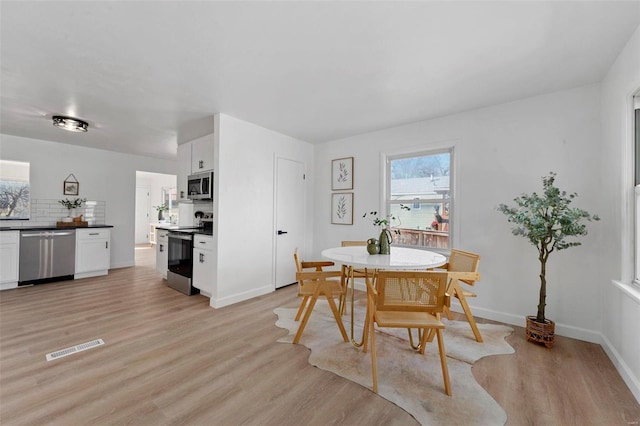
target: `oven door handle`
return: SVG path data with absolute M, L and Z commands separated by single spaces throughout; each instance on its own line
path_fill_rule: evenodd
M 172 237 L 173 239 L 188 240 L 192 240 L 193 238 L 194 237 L 190 234 L 182 235 L 184 234 L 178 233 L 174 233 L 170 232 L 168 236 L 170 240 Z

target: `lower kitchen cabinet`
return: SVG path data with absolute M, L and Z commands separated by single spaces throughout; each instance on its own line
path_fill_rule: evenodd
M 195 234 L 194 238 L 193 261 L 193 266 L 192 283 L 193 287 L 198 288 L 202 294 L 208 297 L 212 296 L 214 284 L 215 271 L 214 267 L 213 236 Z
M 76 254 L 75 273 L 74 278 L 83 278 L 108 274 L 108 270 L 110 266 L 110 229 L 105 228 L 91 229 L 76 229 Z
M 156 229 L 156 271 L 161 274 L 164 279 L 168 278 L 167 277 L 168 261 L 168 230 L 160 229 Z
M 17 287 L 19 276 L 19 246 L 20 236 L 19 231 L 2 231 L 0 234 L 0 289 L 7 289 Z

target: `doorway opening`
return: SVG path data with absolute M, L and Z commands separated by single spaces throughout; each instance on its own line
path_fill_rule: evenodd
M 136 171 L 135 229 L 136 265 L 146 262 L 155 262 L 155 243 L 156 227 L 161 224 L 165 225 L 177 222 L 178 216 L 177 189 L 177 180 L 176 175 L 140 171 Z M 141 250 L 149 251 L 149 253 L 137 253 Z

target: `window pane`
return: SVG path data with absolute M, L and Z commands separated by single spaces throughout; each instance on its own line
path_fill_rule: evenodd
M 30 218 L 30 196 L 29 173 L 29 163 L 3 160 L 0 160 L 0 220 L 14 219 L 15 220 L 25 220 Z
M 388 208 L 392 216 L 397 219 L 392 221 L 392 229 L 400 231 L 400 235 L 394 234 L 394 238 L 397 244 L 409 246 L 439 248 L 445 249 L 449 248 L 449 221 L 451 201 L 450 197 L 451 191 L 450 184 L 451 152 L 430 154 L 421 154 L 410 157 L 395 158 L 390 160 L 390 193 L 388 201 Z M 405 205 L 410 211 L 400 207 Z

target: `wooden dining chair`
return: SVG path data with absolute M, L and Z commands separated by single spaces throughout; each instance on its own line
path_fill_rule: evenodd
M 448 271 L 449 281 L 447 291 L 451 296 L 456 297 L 459 301 L 466 317 L 470 325 L 477 342 L 483 342 L 483 340 L 466 299 L 469 297 L 476 297 L 476 293 L 470 291 L 469 287 L 473 287 L 480 278 L 478 271 L 480 256 L 477 254 L 456 249 L 452 249 L 448 263 L 438 268 Z M 451 321 L 452 316 L 448 307 L 444 312 Z
M 300 320 L 302 314 L 302 320 L 292 343 L 298 343 L 300 339 L 319 296 L 324 296 L 328 302 L 332 312 L 335 318 L 344 341 L 348 342 L 348 337 L 341 318 L 340 311 L 344 302 L 345 289 L 345 285 L 342 271 L 325 271 L 321 268 L 334 265 L 334 263 L 329 261 L 305 262 L 301 261 L 297 249 L 294 251 L 294 260 L 296 264 L 296 278 L 298 282 L 298 296 L 303 298 L 295 317 L 296 321 Z M 340 302 L 340 307 L 336 306 L 334 299 L 337 297 Z
M 423 271 L 378 271 L 376 275 L 375 286 L 370 276 L 366 275 L 367 291 L 367 312 L 365 322 L 364 353 L 368 350 L 368 340 L 370 336 L 370 349 L 372 362 L 373 392 L 378 393 L 377 368 L 375 334 L 375 324 L 379 327 L 406 328 L 411 336 L 411 329 L 418 329 L 418 338 L 420 343 L 417 347 L 411 346 L 421 354 L 425 352 L 428 335 L 434 330 L 437 340 L 444 383 L 445 393 L 450 396 L 451 390 L 442 330 L 446 327 L 439 318 L 450 302 L 449 296 L 446 292 L 448 277 L 447 272 Z

